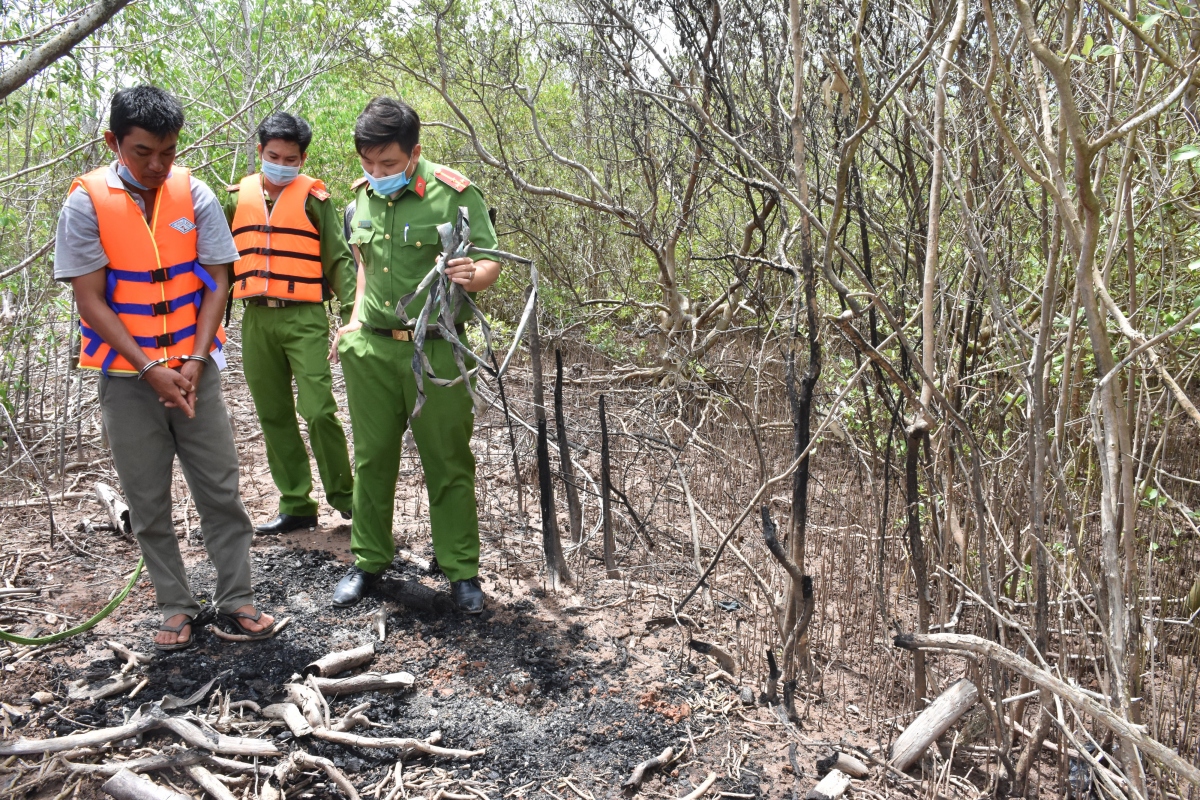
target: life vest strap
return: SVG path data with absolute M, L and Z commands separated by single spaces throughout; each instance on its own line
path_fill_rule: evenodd
M 123 303 L 109 302 L 110 308 L 119 314 L 127 314 L 143 316 L 165 316 L 187 305 L 192 305 L 198 308 L 202 305 L 203 294 L 198 291 L 193 293 L 186 294 L 169 301 L 163 301 L 151 304 Z
M 308 261 L 321 262 L 321 256 L 318 254 L 311 254 L 292 251 L 279 250 L 274 248 L 256 247 L 239 249 L 239 256 L 254 255 L 273 256 L 291 258 Z
M 299 236 L 313 239 L 319 241 L 320 237 L 319 233 L 297 228 L 272 226 L 270 225 L 245 225 L 237 228 L 232 231 L 232 235 L 236 237 L 240 234 L 251 232 L 260 232 L 270 234 L 281 234 Z
M 139 283 L 163 283 L 181 275 L 192 273 L 196 275 L 210 291 L 216 291 L 217 287 L 215 281 L 206 269 L 197 261 L 193 260 L 168 267 L 145 271 L 135 270 L 122 270 L 110 268 L 108 272 L 108 281 L 110 289 L 115 287 L 117 281 L 123 281 Z
M 249 271 L 234 274 L 234 282 L 245 280 L 249 278 L 261 278 L 273 280 L 286 281 L 292 283 L 318 284 L 324 281 L 324 277 L 314 277 L 294 276 L 284 273 L 271 272 L 264 270 L 247 270 Z

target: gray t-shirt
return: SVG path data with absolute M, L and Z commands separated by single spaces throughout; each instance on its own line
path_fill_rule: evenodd
M 58 219 L 54 266 L 54 279 L 62 281 L 88 274 L 107 266 L 109 260 L 101 245 L 97 215 L 91 198 L 86 191 L 77 190 L 68 196 Z M 222 208 L 211 189 L 192 174 L 190 184 L 197 233 L 197 259 L 203 265 L 225 264 L 238 260 L 239 256 Z M 109 167 L 106 177 L 108 185 L 113 188 L 126 189 L 125 185 L 118 175 L 114 164 Z M 131 192 L 130 196 L 145 213 L 144 203 L 139 195 Z

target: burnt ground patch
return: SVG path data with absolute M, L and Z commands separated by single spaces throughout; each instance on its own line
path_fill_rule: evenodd
M 329 700 L 335 718 L 359 703 L 371 702 L 367 715 L 377 726 L 359 735 L 426 738 L 438 730 L 446 747 L 486 751 L 466 764 L 423 758 L 445 780 L 470 778 L 491 790 L 533 792 L 548 782 L 569 778 L 581 791 L 611 797 L 638 762 L 688 741 L 692 698 L 707 690 L 703 677 L 678 664 L 653 663 L 629 652 L 629 626 L 612 627 L 612 612 L 557 611 L 539 587 L 512 593 L 512 581 L 484 579 L 490 608 L 479 618 L 403 608 L 376 594 L 351 609 L 334 609 L 327 599 L 346 568 L 331 553 L 258 544 L 252 554 L 258 605 L 278 617 L 291 616 L 291 624 L 271 641 L 232 644 L 202 630 L 192 650 L 158 654 L 138 673 L 148 681 L 137 696 L 34 708 L 16 733 L 34 738 L 123 724 L 141 703 L 171 694 L 183 698 L 211 681 L 232 700 L 251 700 L 264 706 L 282 699 L 282 686 L 318 656 L 374 641 L 376 611 L 386 608 L 387 633 L 369 670 L 382 672 L 407 671 L 416 677 L 414 688 L 405 692 L 356 694 Z M 114 638 L 139 651 L 152 652 L 150 640 L 159 618 L 146 605 L 100 636 L 80 637 L 60 648 L 52 663 L 20 684 L 6 686 L 7 702 L 20 702 L 40 685 L 64 699 L 73 680 L 102 681 L 121 666 L 102 643 Z M 333 760 L 359 786 L 381 779 L 398 759 L 396 751 L 342 746 L 313 740 L 298 742 L 283 728 L 267 731 L 283 749 L 298 747 Z M 215 574 L 207 559 L 196 559 L 189 567 L 193 590 L 201 598 L 211 598 Z M 421 582 L 432 590 L 447 590 L 446 581 L 398 560 L 389 577 Z M 319 796 L 333 789 L 309 786 L 301 796 Z M 685 776 L 661 775 L 662 781 L 688 780 Z

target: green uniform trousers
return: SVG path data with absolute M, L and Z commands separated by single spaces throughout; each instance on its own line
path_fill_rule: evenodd
M 322 303 L 315 303 L 273 308 L 249 304 L 245 309 L 242 324 L 242 356 L 244 373 L 264 435 L 270 472 L 280 494 L 279 512 L 299 516 L 316 515 L 319 506 L 312 496 L 313 483 L 308 456 L 296 417 L 297 408 L 307 424 L 309 437 L 328 503 L 340 511 L 352 510 L 353 482 L 345 433 L 337 414 L 328 355 L 329 341 L 328 321 Z M 296 399 L 292 392 L 293 377 L 296 385 Z
M 354 438 L 356 474 L 351 544 L 358 568 L 376 574 L 392 564 L 395 548 L 392 530 L 395 491 L 399 469 L 402 440 L 417 393 L 412 366 L 414 343 L 398 341 L 362 329 L 343 335 L 339 345 Z M 412 421 L 413 434 L 421 460 L 428 494 L 432 538 L 438 565 L 450 581 L 464 580 L 478 575 L 480 544 L 475 488 L 475 459 L 470 447 L 474 416 L 473 403 L 464 385 L 440 388 L 425 380 L 426 400 L 420 415 Z M 435 373 L 447 378 L 457 375 L 450 343 L 432 339 L 424 344 Z
M 99 402 L 120 485 L 130 508 L 130 520 L 155 589 L 157 604 L 165 619 L 180 613 L 194 616 L 202 610 L 191 591 L 172 520 L 172 464 L 177 456 L 199 516 L 204 545 L 218 575 L 212 603 L 225 614 L 254 602 L 249 553 L 254 530 L 239 495 L 239 462 L 217 367 L 209 362 L 197 383 L 195 417 L 189 420 L 182 410 L 165 408 L 150 384 L 133 377 L 99 377 Z

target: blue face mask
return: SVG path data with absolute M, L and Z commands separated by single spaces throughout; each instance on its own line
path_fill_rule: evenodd
M 410 183 L 410 179 L 407 173 L 407 166 L 406 170 L 394 175 L 387 176 L 380 178 L 376 178 L 371 175 L 364 169 L 364 173 L 373 191 L 377 194 L 388 196 L 394 195 Z
M 142 191 L 148 191 L 151 189 L 135 179 L 131 171 L 125 164 L 120 149 L 119 141 L 117 144 L 118 158 L 117 174 L 126 183 Z
M 298 176 L 300 172 L 300 166 L 288 166 L 277 164 L 264 160 L 261 163 L 262 172 L 271 183 L 277 186 L 286 186 L 293 182 Z

